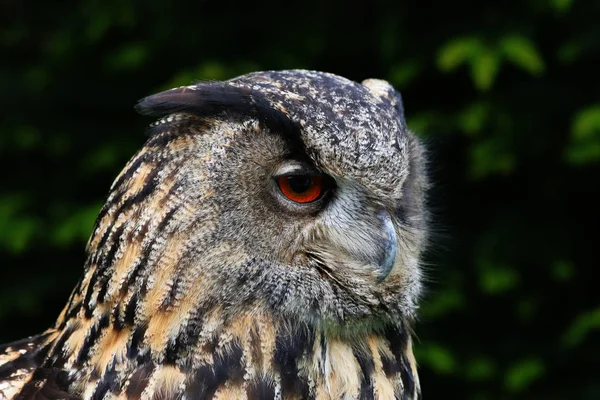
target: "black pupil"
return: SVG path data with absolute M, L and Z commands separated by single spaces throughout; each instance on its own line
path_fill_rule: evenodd
M 289 186 L 294 192 L 299 193 L 303 193 L 307 191 L 312 185 L 312 180 L 310 176 L 306 175 L 301 175 L 297 176 L 291 176 L 287 178 Z

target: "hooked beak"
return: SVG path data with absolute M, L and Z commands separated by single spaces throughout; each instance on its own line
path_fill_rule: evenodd
M 382 235 L 382 241 L 380 247 L 379 245 L 380 252 L 378 261 L 379 271 L 378 283 L 384 280 L 389 274 L 395 263 L 397 253 L 398 245 L 397 235 L 390 214 L 386 211 L 381 211 L 378 216 L 381 223 Z
M 333 256 L 330 261 L 334 265 L 339 263 L 341 254 L 337 257 L 330 250 L 336 247 L 358 263 L 349 263 L 355 268 L 368 268 L 373 272 L 376 282 L 380 283 L 388 277 L 396 262 L 398 250 L 398 239 L 392 215 L 383 207 L 367 210 L 361 209 L 354 213 L 344 208 L 343 203 L 339 202 L 340 208 L 330 210 L 323 221 L 323 241 L 318 240 L 310 247 L 317 248 L 324 244 L 328 247 L 323 249 L 323 254 L 329 254 Z

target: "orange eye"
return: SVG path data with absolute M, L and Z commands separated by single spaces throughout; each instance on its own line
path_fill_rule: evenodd
M 283 195 L 294 202 L 301 203 L 309 203 L 318 199 L 323 192 L 324 180 L 322 176 L 316 175 L 289 175 L 287 176 L 281 176 L 277 178 L 278 185 Z

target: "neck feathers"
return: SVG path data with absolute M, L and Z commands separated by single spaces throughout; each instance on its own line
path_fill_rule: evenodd
M 180 330 L 171 336 L 160 330 L 151 331 L 151 326 L 118 328 L 102 321 L 69 322 L 47 347 L 47 354 L 40 370 L 53 371 L 66 371 L 54 385 L 64 392 L 75 393 L 85 399 L 156 399 L 160 398 L 215 399 L 386 399 L 390 398 L 416 399 L 420 391 L 409 331 L 404 324 L 388 327 L 378 332 L 362 333 L 354 337 L 332 336 L 320 328 L 286 322 L 279 322 L 267 316 L 248 314 L 229 319 L 216 308 L 198 321 L 181 324 Z M 28 385 L 36 384 L 34 379 Z

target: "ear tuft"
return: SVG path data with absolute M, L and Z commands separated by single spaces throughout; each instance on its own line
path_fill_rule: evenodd
M 266 126 L 273 131 L 282 133 L 295 132 L 298 128 L 289 118 L 287 114 L 271 104 L 264 94 L 249 88 L 238 87 L 226 82 L 201 82 L 196 85 L 178 88 L 169 90 L 149 96 L 140 100 L 135 107 L 136 111 L 143 115 L 160 116 L 183 112 L 206 117 L 222 115 L 228 115 L 236 117 L 249 117 L 256 118 Z
M 404 110 L 403 105 L 401 94 L 394 89 L 392 85 L 388 82 L 384 80 L 376 79 L 367 79 L 362 81 L 362 85 L 366 87 L 376 98 L 380 99 L 384 99 L 390 102 L 392 106 L 396 109 L 401 119 L 403 124 L 405 124 Z

